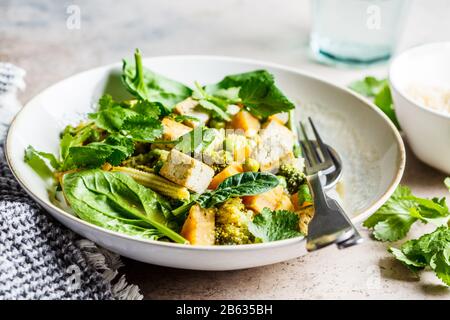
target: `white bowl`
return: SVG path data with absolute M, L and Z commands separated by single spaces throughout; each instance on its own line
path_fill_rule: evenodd
M 144 59 L 144 64 L 157 72 L 192 85 L 194 80 L 204 83 L 219 81 L 224 75 L 259 69 L 266 69 L 274 74 L 277 82 L 292 100 L 301 106 L 298 110 L 303 116 L 312 115 L 326 141 L 340 153 L 344 166 L 342 200 L 354 223 L 360 222 L 379 207 L 394 191 L 401 178 L 405 160 L 404 146 L 397 131 L 386 117 L 379 110 L 348 90 L 331 84 L 296 70 L 272 64 L 242 59 L 205 56 L 175 56 Z M 116 96 L 124 93 L 117 76 L 120 72 L 120 66 L 116 64 L 95 69 L 73 76 L 50 87 L 30 101 L 18 114 L 9 131 L 6 143 L 7 160 L 15 176 L 28 193 L 58 220 L 76 232 L 115 252 L 127 257 L 149 263 L 180 268 L 206 270 L 231 270 L 265 265 L 291 259 L 306 253 L 304 240 L 298 238 L 262 244 L 235 246 L 191 246 L 140 239 L 110 231 L 87 223 L 53 205 L 49 200 L 45 184 L 23 161 L 24 150 L 29 144 L 39 150 L 57 153 L 58 149 L 59 134 L 66 124 L 78 122 L 81 116 L 92 110 L 93 104 L 104 91 L 114 92 Z
M 413 151 L 419 159 L 433 167 L 450 174 L 450 115 L 433 110 L 411 99 L 407 88 L 412 84 L 431 86 L 443 86 L 450 87 L 450 42 L 428 44 L 410 49 L 397 56 L 391 64 L 389 76 L 396 113 L 401 127 L 404 132 Z

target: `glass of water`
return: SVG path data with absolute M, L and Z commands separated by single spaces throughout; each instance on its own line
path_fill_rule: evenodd
M 367 65 L 384 61 L 390 58 L 397 42 L 409 5 L 409 0 L 312 0 L 313 20 L 312 29 L 310 37 L 310 44 L 313 55 L 317 61 L 334 64 L 355 65 Z

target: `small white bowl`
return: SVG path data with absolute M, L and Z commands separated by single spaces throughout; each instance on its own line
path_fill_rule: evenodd
M 407 50 L 396 57 L 392 62 L 390 67 L 389 76 L 396 113 L 401 127 L 407 137 L 410 146 L 417 157 L 427 164 L 450 175 L 450 114 L 433 110 L 412 99 L 408 92 L 409 86 L 422 84 L 426 86 L 450 87 L 450 42 L 440 42 L 420 46 Z

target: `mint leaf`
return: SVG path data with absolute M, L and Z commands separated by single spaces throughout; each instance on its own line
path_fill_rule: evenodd
M 267 208 L 264 208 L 261 213 L 257 214 L 249 224 L 249 231 L 258 239 L 263 242 L 267 242 L 286 239 L 303 236 L 303 235 L 299 230 L 299 218 L 297 214 L 289 211 L 284 210 L 272 211 Z
M 426 199 L 415 197 L 408 187 L 400 185 L 387 202 L 363 223 L 364 226 L 373 230 L 373 234 L 376 239 L 382 241 L 396 241 L 405 237 L 414 223 L 419 220 L 425 223 L 433 219 L 437 219 L 449 216 L 450 212 L 445 202 L 445 198 L 441 199 Z
M 400 249 L 392 248 L 388 250 L 390 252 L 400 261 L 414 271 L 418 271 L 428 266 L 433 270 L 436 274 L 446 285 L 450 286 L 450 261 L 449 257 L 450 253 L 450 230 L 447 226 L 442 226 L 437 228 L 434 232 L 421 236 L 420 238 L 408 241 L 402 245 Z
M 131 137 L 135 141 L 147 142 L 151 142 L 156 139 L 160 137 L 163 133 L 163 127 L 160 121 L 151 117 L 142 115 L 137 115 L 126 118 L 123 122 L 121 129 L 126 135 Z
M 45 179 L 52 178 L 54 169 L 58 169 L 60 165 L 59 162 L 54 155 L 50 153 L 42 152 L 38 151 L 29 145 L 25 151 L 24 160 L 41 178 Z

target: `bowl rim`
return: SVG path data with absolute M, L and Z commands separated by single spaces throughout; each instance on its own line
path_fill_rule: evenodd
M 419 103 L 414 100 L 402 90 L 399 88 L 398 84 L 394 80 L 395 76 L 393 75 L 396 64 L 407 56 L 415 52 L 423 50 L 428 50 L 434 47 L 447 47 L 450 53 L 450 41 L 442 41 L 440 42 L 433 42 L 420 45 L 409 48 L 394 57 L 389 66 L 389 73 L 388 71 L 389 82 L 393 90 L 397 92 L 406 100 L 420 110 L 423 110 L 434 115 L 438 116 L 442 118 L 446 118 L 450 120 L 450 114 L 445 112 L 434 110 Z
M 17 123 L 26 109 L 30 107 L 40 96 L 54 87 L 76 76 L 81 76 L 88 73 L 120 67 L 120 63 L 112 63 L 106 65 L 90 69 L 76 73 L 54 83 L 41 91 L 25 103 L 23 107 L 15 116 L 8 130 L 4 145 L 5 150 L 4 154 L 8 165 L 15 178 L 28 194 L 43 207 L 48 211 L 53 211 L 76 223 L 83 225 L 88 228 L 92 228 L 104 234 L 121 238 L 129 241 L 177 249 L 186 249 L 192 251 L 233 251 L 262 250 L 287 246 L 296 243 L 300 243 L 304 241 L 305 237 L 299 237 L 265 243 L 221 246 L 217 245 L 208 246 L 180 244 L 140 238 L 110 230 L 87 222 L 73 215 L 50 202 L 42 199 L 31 191 L 22 175 L 14 167 L 12 157 L 9 146 L 12 142 L 12 134 Z M 310 73 L 295 67 L 254 59 L 228 56 L 210 55 L 167 55 L 163 56 L 147 57 L 143 59 L 144 65 L 147 61 L 162 60 L 175 60 L 179 59 L 188 60 L 208 60 L 239 63 L 255 65 L 255 68 L 271 68 L 294 73 L 314 80 L 351 95 L 358 100 L 366 107 L 370 108 L 383 119 L 392 132 L 395 140 L 398 153 L 398 157 L 396 165 L 396 173 L 385 192 L 365 210 L 352 219 L 352 223 L 358 223 L 377 210 L 391 195 L 395 190 L 401 179 L 404 171 L 406 159 L 405 147 L 400 134 L 395 126 L 387 116 L 370 101 L 347 88 L 330 82 Z

